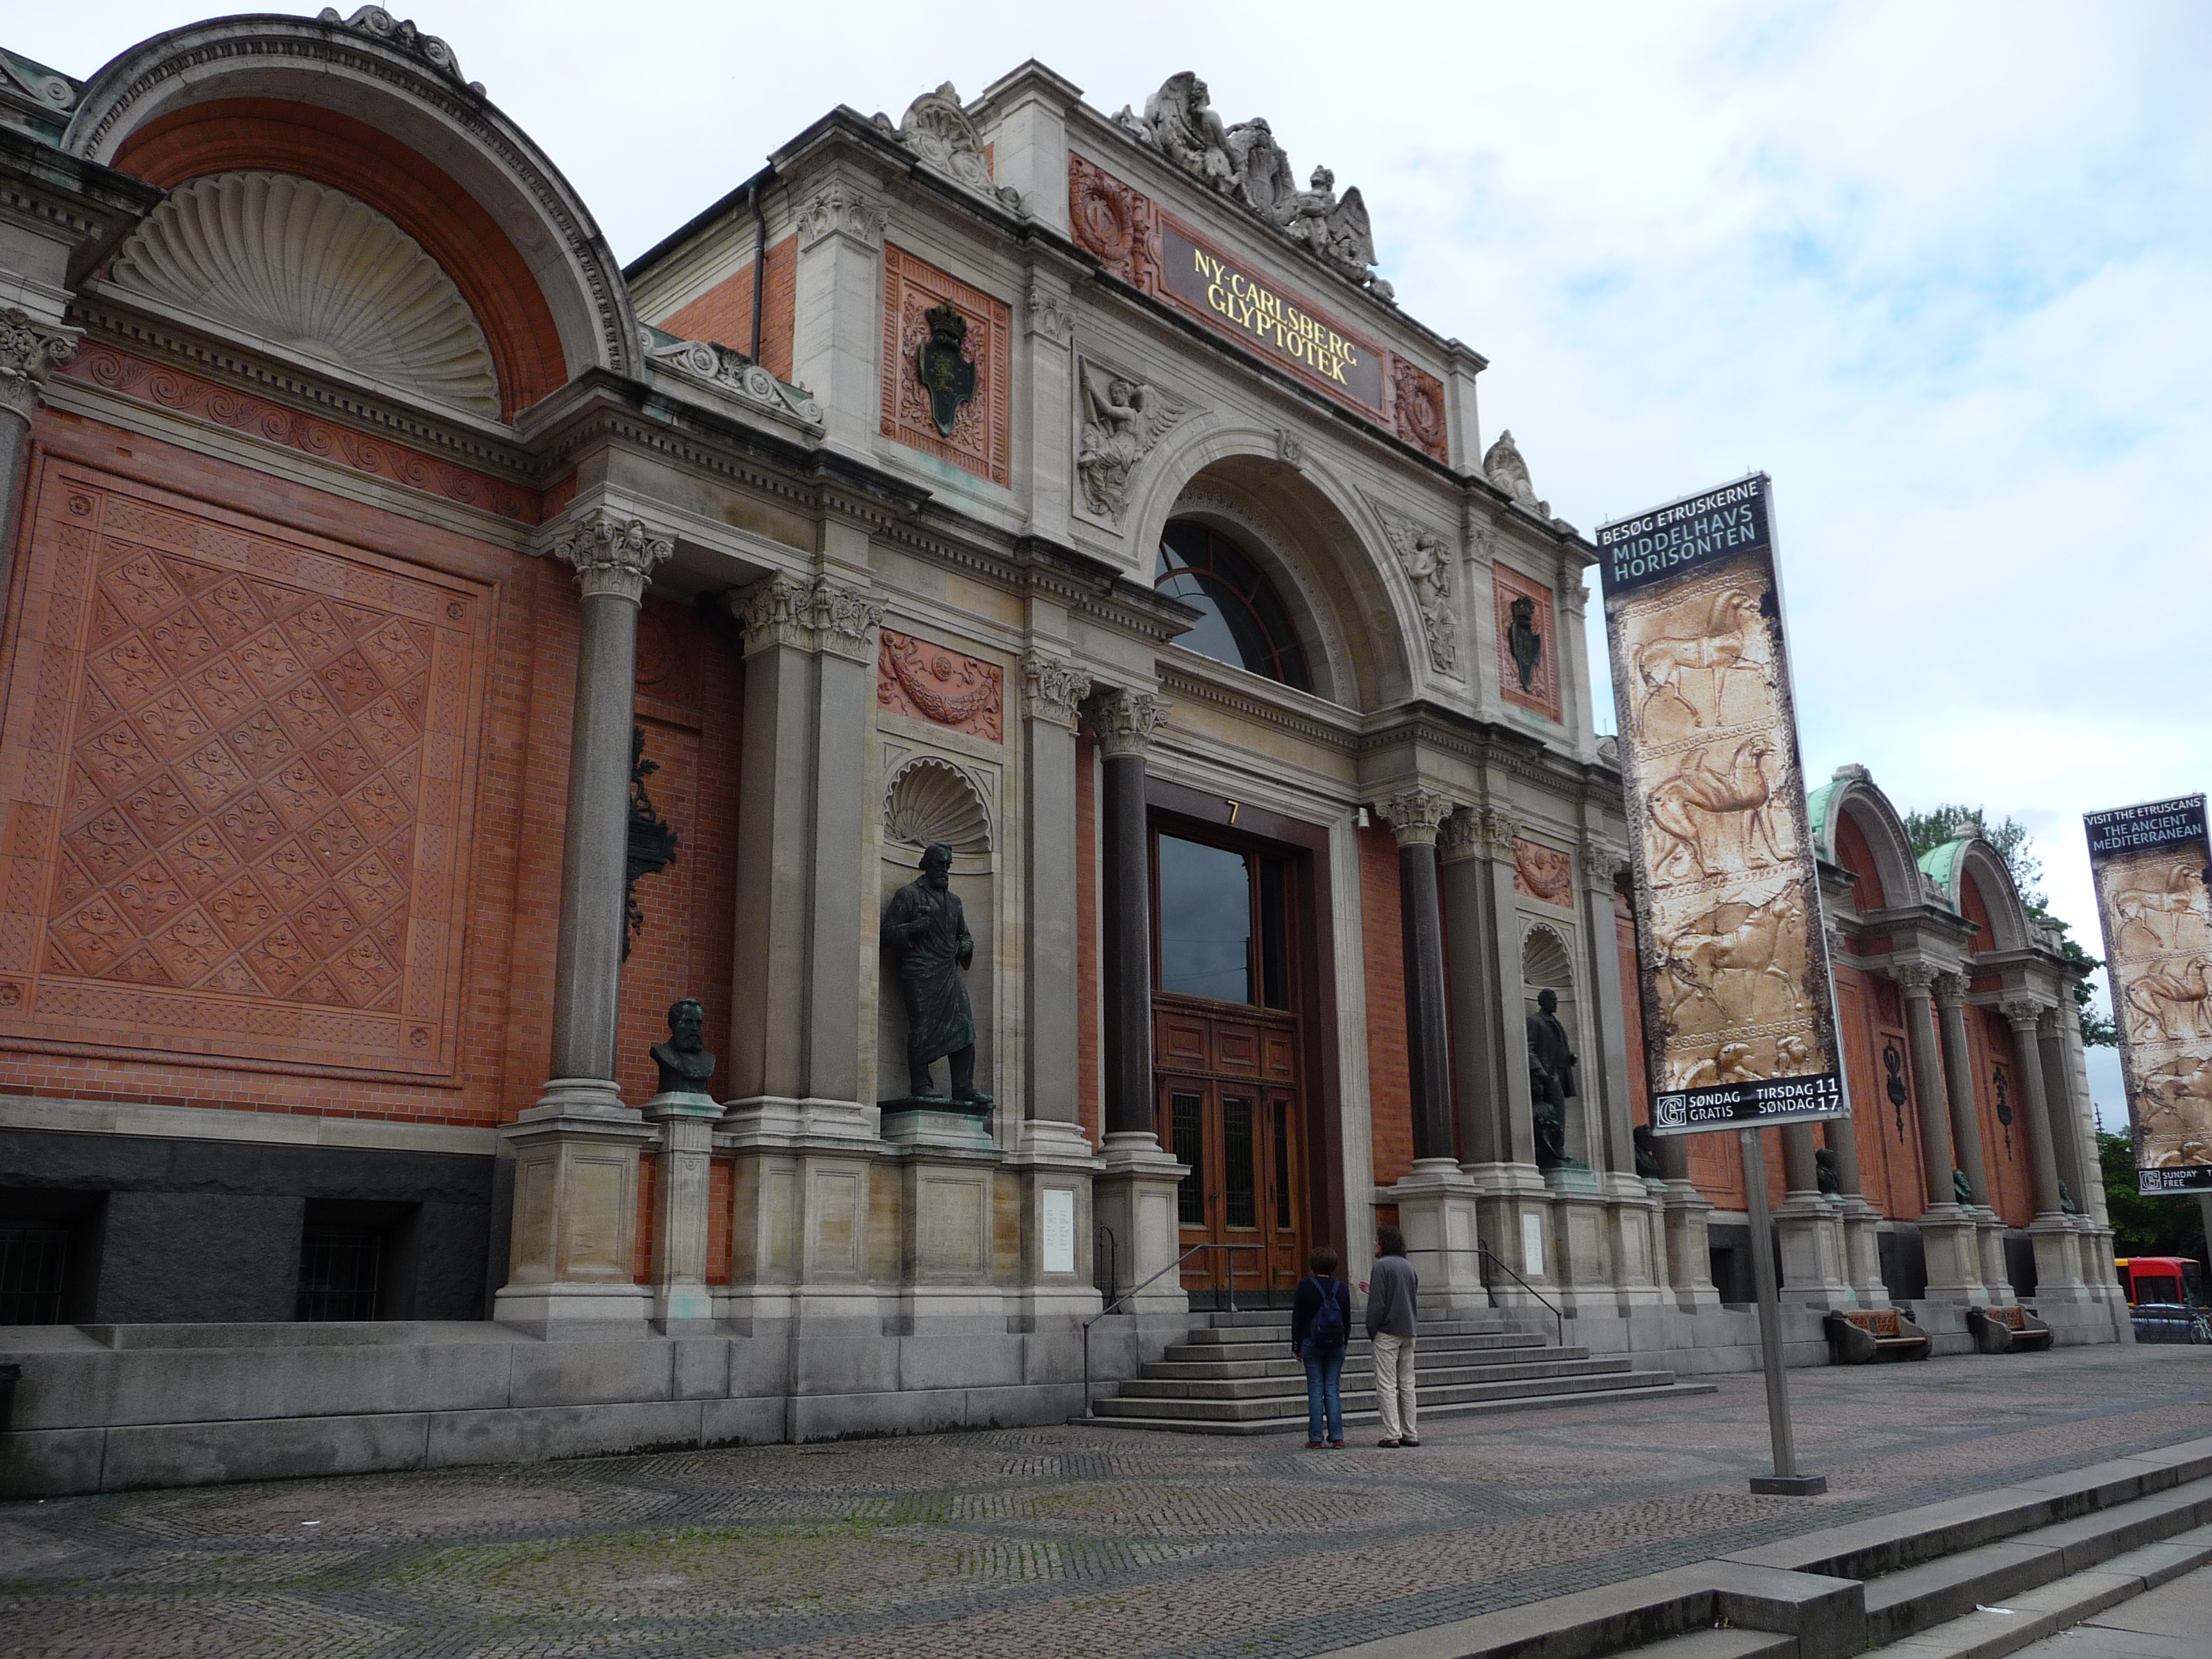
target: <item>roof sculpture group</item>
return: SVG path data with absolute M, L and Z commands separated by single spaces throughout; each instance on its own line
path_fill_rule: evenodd
M 1114 118 L 1120 126 L 1216 191 L 1236 201 L 1387 302 L 1395 304 L 1392 285 L 1372 272 L 1376 255 L 1367 210 L 1356 186 L 1337 196 L 1330 168 L 1316 167 L 1306 189 L 1299 190 L 1290 160 L 1261 117 L 1227 126 L 1211 108 L 1208 88 L 1194 72 L 1173 75 L 1148 99 L 1141 117 L 1127 106 Z

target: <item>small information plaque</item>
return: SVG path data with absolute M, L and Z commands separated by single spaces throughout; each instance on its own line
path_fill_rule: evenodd
M 1075 1270 L 1075 1193 L 1066 1188 L 1044 1188 L 1042 1194 L 1042 1271 L 1046 1273 L 1073 1273 Z

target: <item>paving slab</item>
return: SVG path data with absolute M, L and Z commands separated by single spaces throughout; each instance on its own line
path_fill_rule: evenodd
M 1791 1373 L 1801 1457 L 1831 1481 L 1821 1498 L 1753 1497 L 1747 1479 L 1766 1470 L 1766 1428 L 1757 1375 L 1711 1376 L 1717 1392 L 1425 1423 L 1419 1450 L 1306 1451 L 1302 1428 L 1230 1441 L 1079 1425 L 652 1453 L 532 1465 L 460 1468 L 0 1504 L 0 1654 L 252 1653 L 258 1659 L 348 1659 L 387 1655 L 776 1656 L 776 1659 L 1303 1659 L 1372 1644 L 1391 1657 L 1449 1649 L 1445 1626 L 1512 1611 L 1533 1630 L 1540 1601 L 1589 1592 L 1599 1612 L 1633 1582 L 1727 1556 L 1753 1566 L 1796 1567 L 1816 1532 L 1876 1547 L 1905 1511 L 1943 1502 L 1966 1522 L 2006 1505 L 1996 1488 L 2041 1481 L 2063 1498 L 2090 1467 L 2129 1458 L 2169 1485 L 2202 1474 L 2179 1443 L 2212 1437 L 2212 1352 L 2146 1346 Z M 1668 1659 L 1721 1659 L 1773 1650 L 1771 1637 L 1662 1627 L 1651 1634 L 1686 1638 Z M 706 1412 L 719 1436 L 777 1431 L 681 1381 L 662 1412 Z M 2186 1573 L 2178 1538 L 2128 1553 L 2100 1571 Z M 2159 1632 L 2105 1630 L 2104 1637 L 2162 1643 Z

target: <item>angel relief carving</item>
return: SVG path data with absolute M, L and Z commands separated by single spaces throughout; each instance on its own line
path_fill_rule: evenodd
M 1081 369 L 1084 415 L 1076 464 L 1089 510 L 1118 526 L 1128 507 L 1130 479 L 1135 469 L 1188 411 L 1185 406 L 1157 388 L 1088 362 Z

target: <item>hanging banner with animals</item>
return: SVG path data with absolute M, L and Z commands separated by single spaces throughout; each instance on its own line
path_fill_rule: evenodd
M 1638 947 L 1640 988 L 1656 1133 L 1680 1133 L 1847 1116 L 1830 975 L 1799 757 L 1770 517 L 1770 480 L 1757 475 L 1596 531 L 1625 779 Z
M 2139 1191 L 2145 1194 L 2212 1190 L 2212 904 L 2206 886 L 2212 848 L 2208 843 L 2206 797 L 2200 794 L 2085 815 L 2135 1146 Z

